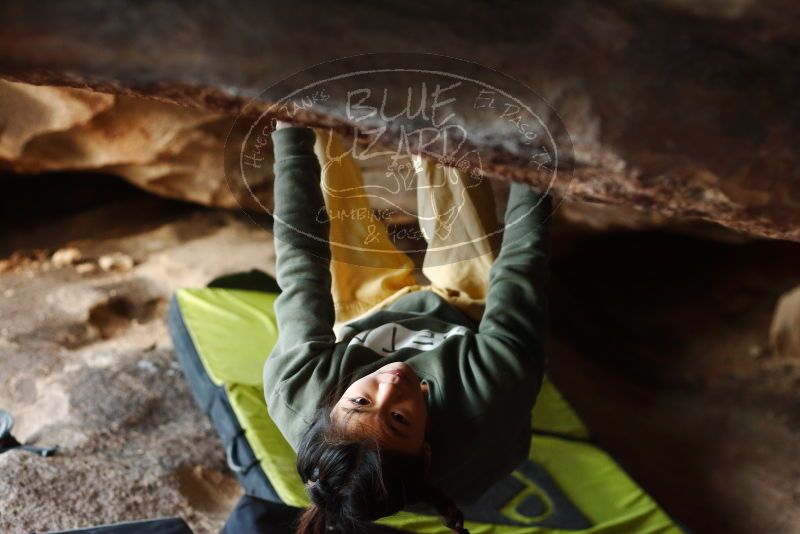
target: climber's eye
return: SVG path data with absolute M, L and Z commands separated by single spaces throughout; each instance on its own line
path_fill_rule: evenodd
M 409 424 L 407 418 L 401 414 L 396 412 L 392 412 L 392 418 L 402 424 L 407 425 Z

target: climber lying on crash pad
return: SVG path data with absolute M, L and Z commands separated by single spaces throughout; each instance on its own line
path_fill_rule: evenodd
M 497 256 L 491 185 L 485 179 L 414 156 L 420 226 L 429 246 L 422 269 L 430 284 L 416 283 L 413 260 L 393 247 L 386 227 L 373 217 L 351 215 L 370 213 L 358 166 L 345 153 L 336 134 L 280 123 L 272 135 L 275 157 L 275 228 L 278 283 L 282 291 L 275 302 L 279 338 L 264 367 L 264 390 L 270 416 L 297 454 L 297 467 L 312 502 L 300 521 L 300 532 L 350 531 L 351 525 L 387 516 L 418 502 L 433 506 L 452 530 L 466 532 L 458 506 L 472 502 L 527 458 L 531 441 L 531 411 L 543 378 L 543 348 L 546 320 L 543 286 L 546 276 L 546 221 L 550 208 L 550 198 L 518 183 L 511 186 L 500 250 Z

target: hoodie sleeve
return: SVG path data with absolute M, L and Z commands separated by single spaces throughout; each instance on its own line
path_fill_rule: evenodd
M 548 265 L 549 245 L 546 222 L 551 210 L 551 197 L 536 192 L 526 185 L 516 183 L 511 186 L 508 205 L 505 214 L 505 227 L 501 251 L 489 273 L 489 288 L 485 311 L 478 329 L 478 350 L 471 354 L 471 368 L 483 375 L 482 385 L 496 392 L 505 391 L 514 395 L 514 402 L 523 405 L 527 411 L 533 404 L 542 379 L 544 363 L 544 348 L 547 326 L 547 311 L 544 286 L 548 277 Z
M 274 223 L 277 281 L 282 291 L 275 303 L 279 338 L 264 367 L 264 389 L 270 414 L 289 442 L 295 446 L 326 391 L 326 386 L 335 375 L 331 360 L 335 341 L 333 328 L 335 313 L 331 292 L 329 229 L 327 218 L 318 216 L 324 209 L 324 201 L 320 187 L 321 169 L 313 149 L 316 137 L 313 129 L 304 127 L 289 127 L 272 132 L 275 159 L 274 168 Z

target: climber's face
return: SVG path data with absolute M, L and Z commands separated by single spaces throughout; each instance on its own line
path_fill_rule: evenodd
M 428 390 L 410 366 L 400 362 L 387 365 L 351 384 L 333 408 L 331 412 L 331 419 L 354 435 L 377 439 L 383 447 L 394 452 L 413 454 L 421 453 L 425 444 L 425 430 L 427 422 L 427 408 L 425 399 Z

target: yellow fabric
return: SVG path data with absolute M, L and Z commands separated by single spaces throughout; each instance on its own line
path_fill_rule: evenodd
M 344 150 L 340 137 L 324 129 L 317 129 L 314 149 L 321 166 L 321 187 L 330 223 L 332 290 L 337 322 L 346 322 L 366 311 L 402 288 L 416 283 L 413 273 L 414 262 L 394 246 L 383 223 L 373 214 L 364 191 L 361 170 L 348 151 Z
M 334 331 L 338 334 L 344 324 L 388 305 L 408 293 L 425 289 L 434 291 L 475 320 L 479 320 L 482 314 L 488 289 L 488 274 L 495 256 L 491 244 L 496 238 L 499 226 L 495 217 L 492 189 L 487 179 L 471 175 L 454 168 L 444 167 L 414 155 L 407 164 L 409 169 L 413 167 L 416 181 L 417 210 L 422 233 L 426 237 L 428 250 L 421 270 L 431 284 L 418 284 L 414 276 L 414 264 L 411 258 L 395 247 L 382 221 L 372 212 L 360 168 L 338 135 L 325 129 L 316 129 L 317 140 L 314 149 L 321 166 L 321 185 L 330 223 L 332 292 L 336 314 Z M 408 178 L 397 182 L 400 186 L 412 188 Z

